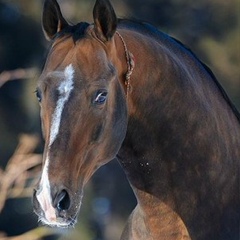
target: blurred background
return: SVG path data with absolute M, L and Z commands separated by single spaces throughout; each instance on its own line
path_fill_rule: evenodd
M 88 240 L 118 240 L 128 216 L 136 203 L 135 199 L 122 170 L 116 160 L 99 169 L 87 186 L 79 219 L 78 224 L 74 229 L 64 230 L 50 229 L 41 225 L 32 210 L 31 198 L 32 187 L 37 181 L 41 167 L 41 156 L 43 145 L 41 135 L 38 104 L 34 93 L 37 79 L 41 69 L 48 45 L 42 34 L 40 22 L 43 1 L 13 0 L 0 0 L 0 239 L 25 240 L 45 239 Z M 146 1 L 134 0 L 111 0 L 118 16 L 143 20 L 153 24 L 163 31 L 178 39 L 190 48 L 204 62 L 211 68 L 238 109 L 240 109 L 240 35 L 239 0 L 201 0 L 197 1 L 181 0 L 150 0 Z M 92 22 L 92 10 L 95 0 L 58 0 L 61 6 L 63 14 L 69 22 L 74 23 L 81 21 Z

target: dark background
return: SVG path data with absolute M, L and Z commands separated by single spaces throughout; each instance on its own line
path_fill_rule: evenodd
M 40 23 L 41 17 L 42 1 L 12 0 L 0 0 L 0 141 L 0 168 L 4 171 L 6 165 L 16 148 L 19 141 L 19 136 L 23 133 L 41 135 L 40 131 L 39 110 L 34 91 L 37 77 L 39 76 L 48 45 L 43 36 Z M 153 24 L 163 31 L 178 39 L 190 48 L 204 62 L 211 68 L 236 106 L 240 110 L 240 63 L 239 0 L 201 0 L 197 1 L 181 0 L 150 0 L 146 1 L 134 0 L 123 1 L 111 0 L 116 12 L 119 17 L 128 17 L 143 20 Z M 79 219 L 79 223 L 74 230 L 56 232 L 62 239 L 103 240 L 111 240 L 118 239 L 128 215 L 135 205 L 135 200 L 124 174 L 115 160 L 98 171 L 86 189 L 82 208 Z M 38 226 L 37 219 L 32 212 L 31 198 L 8 199 L 0 215 L 0 231 L 9 236 L 22 234 Z M 59 0 L 64 15 L 69 22 L 76 23 L 80 21 L 87 21 L 92 22 L 92 10 L 95 0 Z M 1 86 L 1 72 L 19 69 L 33 69 L 32 76 L 20 77 Z M 41 140 L 34 153 L 41 153 L 43 144 Z M 2 179 L 0 173 L 0 184 Z

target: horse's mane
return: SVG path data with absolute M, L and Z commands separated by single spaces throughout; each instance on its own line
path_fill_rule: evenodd
M 61 31 L 56 34 L 53 40 L 54 41 L 58 38 L 63 38 L 65 36 L 70 36 L 72 37 L 74 42 L 76 42 L 80 39 L 84 37 L 87 29 L 90 24 L 86 22 L 81 22 L 75 25 L 70 25 L 65 28 Z
M 155 27 L 148 23 L 135 20 L 119 19 L 119 23 L 120 27 L 122 25 L 139 31 L 153 36 L 156 35 L 159 37 L 166 39 L 164 40 L 169 40 L 174 42 L 187 51 L 199 62 L 210 76 L 211 78 L 214 82 L 221 93 L 223 97 L 234 113 L 240 123 L 240 114 L 239 112 L 233 103 L 230 99 L 225 91 L 219 82 L 210 68 L 204 63 L 193 53 L 191 49 L 186 46 L 181 42 L 173 37 L 170 36 L 160 31 Z
M 192 51 L 192 50 L 185 46 L 183 43 L 176 39 L 172 37 L 171 37 L 172 39 L 183 47 L 188 51 L 192 54 L 191 55 L 195 57 L 201 64 L 207 72 L 209 74 L 216 85 L 221 93 L 223 97 L 226 101 L 230 107 L 232 109 L 238 120 L 240 123 L 240 114 L 239 112 L 233 103 L 230 99 L 226 92 L 223 88 L 210 68 L 197 57 Z

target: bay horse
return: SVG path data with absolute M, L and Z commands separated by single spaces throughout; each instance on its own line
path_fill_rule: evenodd
M 38 82 L 36 92 L 41 108 L 42 129 L 45 140 L 42 175 L 33 195 L 34 209 L 42 222 L 50 226 L 63 227 L 70 227 L 74 225 L 80 209 L 84 186 L 97 169 L 116 157 L 124 170 L 137 199 L 138 204 L 130 216 L 121 237 L 122 240 L 177 240 L 181 239 L 204 240 L 239 240 L 240 206 L 239 170 L 240 166 L 240 116 L 209 68 L 205 65 L 188 49 L 178 41 L 158 30 L 149 24 L 130 20 L 118 19 L 112 6 L 108 0 L 97 0 L 93 10 L 93 24 L 82 22 L 70 26 L 63 16 L 56 0 L 46 0 L 43 9 L 42 25 L 46 38 L 52 42 L 45 65 Z

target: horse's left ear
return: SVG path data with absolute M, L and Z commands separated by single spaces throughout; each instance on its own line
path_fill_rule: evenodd
M 42 19 L 42 26 L 45 36 L 47 40 L 52 40 L 56 34 L 68 26 L 68 24 L 67 22 L 62 15 L 60 8 L 56 0 L 45 0 L 43 8 Z
M 97 0 L 94 7 L 93 12 L 94 24 L 95 32 L 98 38 L 104 42 L 110 40 L 114 34 L 116 30 L 117 26 L 117 21 L 118 21 L 114 10 L 111 4 L 108 0 Z

